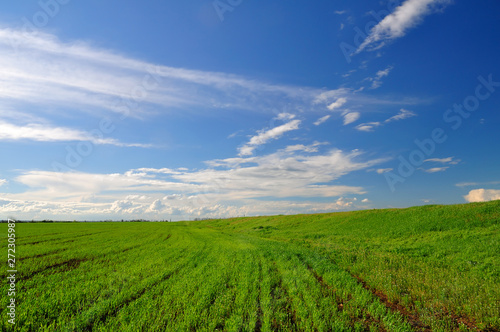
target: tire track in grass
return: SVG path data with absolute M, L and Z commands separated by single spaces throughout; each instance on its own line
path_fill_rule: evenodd
M 305 263 L 307 268 L 319 283 L 324 291 L 325 291 L 324 294 L 330 297 L 333 297 L 338 310 L 339 311 L 343 311 L 344 307 L 344 301 L 339 301 L 337 296 L 336 295 L 336 290 L 329 285 L 324 281 L 323 277 L 318 274 L 317 273 L 309 264 Z
M 177 257 L 182 258 L 178 261 L 178 265 L 171 271 L 160 278 L 145 286 L 135 293 L 123 296 L 123 298 L 118 300 L 118 304 L 113 306 L 112 299 L 108 300 L 101 308 L 96 308 L 94 313 L 90 313 L 91 318 L 84 321 L 74 321 L 69 323 L 66 327 L 75 326 L 77 331 L 91 331 L 94 325 L 100 323 L 106 324 L 109 319 L 116 316 L 122 309 L 128 307 L 128 305 L 140 299 L 147 292 L 151 291 L 161 284 L 177 274 L 183 269 L 189 265 L 191 260 L 207 250 L 207 244 L 203 242 L 203 246 L 195 252 L 192 252 L 190 256 L 184 256 L 182 255 L 188 248 L 182 248 Z M 168 235 L 166 239 L 171 238 Z
M 45 267 L 40 270 L 33 271 L 24 275 L 22 273 L 19 277 L 19 279 L 24 281 L 29 280 L 41 273 L 45 273 L 45 272 L 65 266 L 62 270 L 56 272 L 66 272 L 78 268 L 82 262 L 97 260 L 108 255 L 120 254 L 139 247 L 142 245 L 136 245 L 127 248 L 116 251 L 109 252 L 100 257 L 80 258 L 72 258 L 65 261 L 52 264 Z M 66 250 L 66 249 L 58 251 L 25 258 L 19 260 L 23 260 L 29 258 L 38 258 L 50 255 L 56 253 L 61 252 Z
M 27 259 L 38 258 L 39 258 L 55 254 L 68 250 L 67 248 L 65 249 L 61 249 L 45 253 L 42 254 L 38 254 L 33 256 L 28 256 L 19 258 L 18 261 L 22 261 Z
M 254 328 L 254 332 L 261 332 L 262 325 L 262 321 L 263 313 L 261 305 L 261 286 L 263 278 L 262 271 L 262 261 L 259 261 L 258 268 L 259 266 L 258 273 L 258 287 L 256 291 L 257 293 L 257 310 L 256 314 L 257 314 L 256 322 Z
M 263 314 L 260 301 L 260 294 L 257 300 L 257 318 L 256 323 L 254 328 L 254 332 L 261 332 L 262 324 L 262 316 Z M 259 289 L 260 291 L 260 288 Z
M 275 305 L 276 304 L 280 304 L 281 301 L 284 300 L 285 305 L 281 307 L 287 315 L 285 322 L 278 321 L 274 318 L 271 323 L 271 327 L 273 331 L 288 331 L 288 328 L 292 328 L 293 331 L 296 331 L 297 321 L 297 315 L 296 311 L 292 308 L 292 300 L 283 284 L 282 278 L 274 260 L 270 270 L 275 276 L 276 274 L 277 281 L 271 285 L 271 297 Z
M 83 331 L 91 331 L 94 325 L 98 323 L 105 323 L 110 318 L 116 316 L 121 309 L 127 306 L 131 303 L 141 298 L 146 292 L 150 291 L 163 282 L 169 279 L 176 274 L 188 264 L 189 258 L 188 258 L 174 269 L 151 283 L 134 293 L 127 296 L 120 300 L 118 304 L 113 306 L 113 303 L 109 299 L 105 305 L 104 303 L 104 308 L 97 308 L 96 313 L 91 315 L 91 318 L 83 322 L 77 323 L 77 327 L 76 330 Z
M 275 272 L 272 273 L 281 276 L 275 280 L 273 287 L 273 292 L 284 292 L 285 303 L 282 307 L 286 313 L 286 318 L 282 322 L 275 320 L 271 326 L 271 331 L 332 331 L 345 330 L 348 324 L 342 320 L 342 314 L 338 311 L 336 303 L 329 297 L 324 294 L 329 291 L 322 287 L 307 268 L 303 261 L 297 254 L 296 248 L 285 243 L 274 242 L 269 244 L 272 249 L 272 253 Z
M 175 290 L 181 288 L 186 299 L 192 299 L 196 288 L 204 283 L 206 272 L 206 268 L 209 263 L 204 260 L 197 262 L 192 259 L 187 259 L 186 263 L 179 267 L 178 271 L 170 276 L 168 285 L 160 283 L 144 293 L 142 296 L 122 307 L 116 312 L 114 316 L 108 315 L 99 327 L 108 330 L 118 330 L 116 325 L 111 329 L 109 325 L 113 320 L 120 321 L 131 313 L 152 303 L 154 304 L 158 311 L 154 322 L 141 322 L 139 330 L 146 331 L 166 331 L 189 330 L 188 327 L 181 328 L 177 325 L 183 318 L 183 311 L 185 307 L 178 306 L 177 303 L 184 301 L 179 297 L 175 297 Z M 193 279 L 193 274 L 196 275 L 195 280 L 199 283 L 195 284 L 191 283 L 188 288 L 184 283 L 186 278 Z M 131 330 L 122 325 L 121 330 Z M 182 270 L 181 276 L 179 276 L 180 270 Z M 224 326 L 218 326 L 223 330 Z M 163 294 L 167 294 L 166 298 Z M 201 256 L 198 253 L 197 257 Z M 195 330 L 193 326 L 191 329 Z
M 110 232 L 108 231 L 103 231 L 101 232 L 87 233 L 79 235 L 60 238 L 55 238 L 30 242 L 22 242 L 22 238 L 19 239 L 21 240 L 19 244 L 24 246 L 27 245 L 34 245 L 47 242 L 53 242 L 54 244 L 61 243 L 71 242 L 76 241 L 73 239 L 90 236 L 103 233 Z
M 448 317 L 451 318 L 452 321 L 456 326 L 458 330 L 460 326 L 460 324 L 465 325 L 468 329 L 475 330 L 480 330 L 477 325 L 477 324 L 473 318 L 467 317 L 463 315 L 462 316 L 455 313 L 451 311 L 451 313 L 446 307 L 443 311 L 443 314 Z M 482 330 L 485 332 L 500 332 L 500 329 L 489 326 Z
M 377 290 L 366 283 L 363 279 L 358 276 L 351 274 L 352 277 L 365 289 L 372 293 L 376 297 L 390 310 L 394 312 L 399 312 L 415 330 L 425 332 L 431 332 L 432 330 L 429 326 L 425 324 L 419 319 L 418 315 L 409 311 L 403 306 L 401 304 L 392 302 L 388 299 L 387 295 L 382 292 Z
M 421 332 L 428 332 L 432 331 L 432 327 L 422 322 L 418 314 L 411 311 L 399 303 L 390 301 L 386 294 L 370 286 L 360 277 L 351 273 L 347 270 L 345 270 L 357 283 L 374 296 L 390 311 L 394 313 L 399 313 L 408 324 L 415 330 Z M 454 330 L 459 331 L 461 325 L 471 330 L 479 331 L 481 330 L 475 320 L 466 316 L 457 314 L 444 308 L 442 317 L 446 317 L 449 318 L 454 326 Z M 332 288 L 325 283 L 323 277 L 316 272 L 302 257 L 300 253 L 295 254 L 313 275 L 320 284 L 320 285 L 328 290 Z M 381 331 L 385 331 L 381 320 L 374 317 L 364 309 L 362 309 L 367 319 L 363 323 L 368 330 L 370 323 L 376 323 Z M 492 327 L 487 327 L 486 329 L 482 329 L 482 331 L 489 332 L 500 332 L 500 330 Z M 343 302 L 338 305 L 343 307 Z M 352 317 L 355 319 L 360 317 Z
M 91 331 L 94 324 L 101 322 L 104 323 L 107 319 L 116 315 L 122 308 L 126 306 L 130 303 L 137 300 L 142 296 L 148 291 L 154 288 L 161 283 L 169 279 L 180 270 L 184 266 L 181 266 L 173 271 L 165 275 L 158 280 L 154 282 L 150 285 L 142 289 L 128 297 L 123 300 L 119 305 L 114 307 L 108 311 L 102 312 L 86 322 L 83 326 L 79 327 L 78 331 L 79 330 L 87 331 Z
M 300 261 L 304 264 L 320 285 L 323 291 L 323 296 L 332 298 L 337 307 L 338 311 L 344 311 L 344 301 L 340 300 L 339 302 L 339 297 L 335 294 L 336 290 L 325 281 L 322 276 L 317 273 L 311 266 L 311 265 L 303 260 L 300 254 L 296 254 Z M 353 319 L 361 322 L 366 330 L 370 332 L 370 327 L 373 322 L 377 324 L 378 331 L 386 332 L 387 331 L 384 327 L 382 322 L 378 319 L 372 316 L 367 310 L 363 309 L 363 313 L 366 318 L 360 317 L 352 317 Z M 349 301 L 351 298 L 350 296 L 345 300 Z
M 73 258 L 66 261 L 61 262 L 53 264 L 47 266 L 41 270 L 32 272 L 24 275 L 20 275 L 19 280 L 25 281 L 31 279 L 35 276 L 41 273 L 59 268 L 60 267 L 65 267 L 60 271 L 57 272 L 66 272 L 78 268 L 80 264 L 86 261 L 92 260 L 93 259 L 83 258 Z

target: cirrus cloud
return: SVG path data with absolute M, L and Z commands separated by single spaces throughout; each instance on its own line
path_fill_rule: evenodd
M 422 21 L 423 17 L 437 11 L 450 3 L 450 0 L 407 0 L 394 10 L 394 12 L 388 15 L 372 29 L 369 35 L 358 48 L 356 54 L 368 48 L 374 50 L 378 49 L 384 46 L 386 42 L 404 36 L 409 29 L 416 26 Z

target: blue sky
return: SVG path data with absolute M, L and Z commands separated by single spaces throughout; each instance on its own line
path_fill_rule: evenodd
M 372 1 L 297 1 L 289 3 L 275 1 L 197 0 L 170 2 L 42 0 L 0 4 L 0 147 L 3 157 L 0 166 L 0 214 L 19 219 L 91 220 L 144 218 L 181 220 L 203 217 L 308 213 L 435 204 L 450 204 L 500 199 L 499 148 L 500 128 L 500 4 L 494 1 L 410 0 Z

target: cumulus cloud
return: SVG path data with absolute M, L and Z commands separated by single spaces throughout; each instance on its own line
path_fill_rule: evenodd
M 334 149 L 324 154 L 316 155 L 291 155 L 286 151 L 279 152 L 260 157 L 251 157 L 249 164 L 245 157 L 237 161 L 231 158 L 227 161 L 228 170 L 221 170 L 209 169 L 175 176 L 176 179 L 186 183 L 195 183 L 202 185 L 216 184 L 220 195 L 227 190 L 231 198 L 241 197 L 245 198 L 268 197 L 329 197 L 340 196 L 344 190 L 351 193 L 357 193 L 361 188 L 351 188 L 343 186 L 329 185 L 325 184 L 355 170 L 364 169 L 383 160 L 373 160 L 366 162 L 356 162 L 357 157 L 361 156 L 361 152 L 355 151 L 347 153 Z M 224 167 L 226 160 L 218 160 L 214 162 L 220 167 Z
M 162 211 L 165 207 L 165 206 L 160 199 L 157 199 L 148 207 L 147 212 L 152 212 L 157 213 Z
M 2 194 L 0 201 L 0 214 L 15 211 L 21 216 L 28 219 L 39 217 L 44 218 L 89 216 L 95 219 L 122 218 L 158 218 L 162 216 L 176 214 L 176 220 L 208 214 L 212 216 L 230 216 L 234 213 L 258 213 L 264 203 L 259 198 L 267 197 L 267 213 L 290 212 L 312 212 L 329 209 L 333 210 L 352 207 L 354 200 L 339 197 L 365 194 L 364 187 L 337 185 L 334 181 L 349 173 L 369 168 L 386 161 L 381 159 L 365 160 L 362 152 L 357 150 L 346 152 L 336 149 L 330 149 L 323 153 L 318 153 L 318 147 L 326 143 L 316 142 L 310 145 L 297 144 L 264 156 L 243 158 L 231 158 L 207 162 L 212 168 L 196 170 L 157 168 L 137 168 L 122 173 L 100 174 L 78 172 L 24 171 L 13 180 L 28 188 L 25 192 Z M 289 198 L 299 198 L 303 202 L 317 197 L 337 199 L 334 203 L 323 204 L 307 203 L 293 203 Z M 274 199 L 290 203 L 290 208 L 280 204 L 280 209 L 272 208 Z
M 7 183 L 9 182 L 5 179 L 0 179 L 0 186 L 2 186 L 6 184 Z
M 500 190 L 486 189 L 474 189 L 476 190 L 472 190 L 467 194 L 469 195 L 464 196 L 465 200 L 469 202 L 482 202 L 495 200 L 499 200 L 500 198 Z
M 133 208 L 132 210 L 130 209 L 134 206 L 134 202 L 131 200 L 116 200 L 118 201 L 114 201 L 111 206 L 111 210 L 112 210 L 119 213 L 124 212 L 128 213 L 132 213 L 133 212 Z
M 452 1 L 449 0 L 406 0 L 394 10 L 394 12 L 388 15 L 372 29 L 368 36 L 358 48 L 356 54 L 368 48 L 372 50 L 378 49 L 384 46 L 387 41 L 393 40 L 404 36 L 410 28 L 414 27 L 422 21 L 423 17 L 434 12 L 444 7 Z
M 357 199 L 355 198 L 347 198 L 341 197 L 334 203 L 338 206 L 342 208 L 348 208 L 352 207 L 354 203 Z

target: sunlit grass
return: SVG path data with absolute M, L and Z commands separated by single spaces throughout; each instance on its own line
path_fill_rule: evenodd
M 66 223 L 17 225 L 17 301 L 15 330 L 7 321 L 6 308 L 8 297 L 1 296 L 1 330 L 38 331 L 371 331 L 402 331 L 423 330 L 450 331 L 484 329 L 499 330 L 500 269 L 499 254 L 500 201 L 486 203 L 451 206 L 429 206 L 398 210 L 376 210 L 326 214 L 245 218 L 176 223 Z M 6 295 L 7 285 L 3 283 L 1 292 Z M 5 280 L 7 267 L 0 275 Z M 2 247 L 6 248 L 6 239 L 2 238 Z

